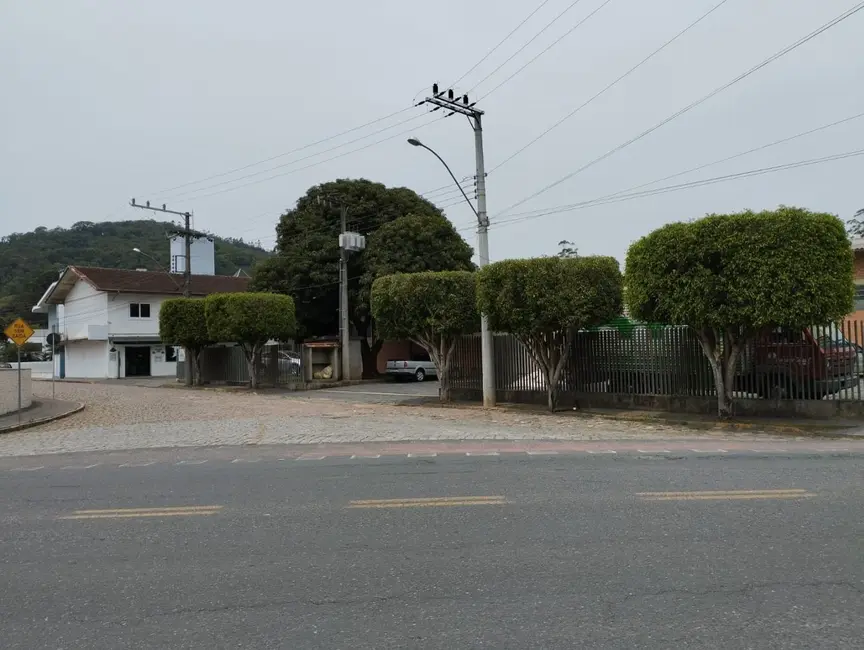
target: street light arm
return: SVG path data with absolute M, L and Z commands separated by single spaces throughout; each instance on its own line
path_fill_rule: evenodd
M 411 144 L 417 143 L 413 146 L 419 146 L 429 151 L 440 161 L 456 184 L 468 204 L 471 208 L 479 222 L 479 215 L 476 209 L 462 187 L 460 182 L 457 179 L 450 168 L 440 155 L 432 149 L 418 140 L 414 140 Z
M 156 258 L 141 250 L 137 248 L 133 248 L 133 252 L 148 258 L 155 263 L 160 270 L 168 276 L 179 290 L 182 290 L 182 288 L 172 275 Z

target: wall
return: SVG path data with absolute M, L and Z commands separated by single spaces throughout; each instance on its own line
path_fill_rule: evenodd
M 22 369 L 30 369 L 32 378 L 50 378 L 52 375 L 52 368 L 53 364 L 52 361 L 43 361 L 39 362 L 21 362 Z M 13 363 L 13 365 L 17 371 L 17 363 Z
M 66 344 L 65 348 L 66 360 L 65 372 L 67 378 L 105 378 L 109 376 L 109 343 L 101 341 L 74 341 Z
M 0 414 L 12 412 L 16 411 L 18 407 L 18 371 L 17 368 L 13 370 L 5 369 L 0 369 Z M 29 369 L 22 369 L 21 374 L 22 381 L 21 385 L 22 407 L 26 408 L 30 406 L 32 402 L 32 396 L 31 373 Z
M 109 336 L 127 335 L 150 336 L 158 341 L 159 335 L 159 312 L 162 302 L 169 297 L 151 294 L 138 294 L 122 293 L 112 295 L 108 298 L 107 307 L 107 319 L 109 327 Z M 150 305 L 150 318 L 130 318 L 129 305 L 132 303 L 145 303 Z
M 410 341 L 385 341 L 382 346 L 377 358 L 377 371 L 380 375 L 386 373 L 387 360 L 405 360 L 410 359 L 412 344 Z
M 107 325 L 107 294 L 97 291 L 85 281 L 79 280 L 70 291 L 64 303 L 63 315 L 60 319 L 60 331 L 64 339 L 72 341 L 90 337 L 90 326 L 94 325 L 103 327 Z

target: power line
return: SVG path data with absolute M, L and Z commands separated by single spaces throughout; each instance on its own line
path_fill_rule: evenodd
M 327 149 L 288 162 L 251 173 L 240 177 L 219 182 L 211 185 L 182 192 L 164 197 L 167 199 L 171 199 L 201 191 L 212 189 L 251 178 L 289 166 L 317 156 L 337 150 L 354 143 L 361 141 L 420 118 L 425 117 L 425 114 L 419 114 L 373 132 Z
M 722 0 L 662 45 L 586 101 L 505 159 L 490 170 L 490 174 L 498 169 L 540 140 L 553 130 L 575 115 L 584 108 L 612 88 L 697 25 L 727 2 L 729 0 Z
M 536 214 L 497 221 L 496 228 L 538 218 L 545 216 L 613 203 L 632 200 L 677 191 L 735 180 L 830 162 L 864 155 L 864 148 L 839 154 L 757 169 L 704 179 L 637 192 L 627 193 L 617 193 L 584 202 L 549 209 L 543 212 Z
M 476 63 L 468 70 L 448 87 L 454 87 L 487 59 L 517 31 L 529 20 L 549 2 L 549 0 L 544 0 L 540 4 L 500 41 L 490 50 Z
M 213 179 L 222 177 L 254 167 L 307 149 L 340 137 L 391 118 L 413 109 L 412 105 L 379 118 L 370 121 L 364 124 L 348 129 L 336 134 L 302 146 L 280 154 L 224 172 L 212 175 L 195 181 L 191 181 L 172 187 L 153 192 L 143 193 L 150 195 L 159 195 L 192 185 L 196 185 Z
M 779 139 L 711 162 L 698 165 L 694 167 L 624 189 L 591 201 L 602 200 L 633 192 L 649 186 L 714 166 L 760 151 L 801 138 L 850 121 L 864 117 L 864 112 L 857 114 Z M 554 208 L 544 208 L 510 215 L 514 217 L 534 214 L 540 212 L 542 213 Z M 582 205 L 586 202 L 581 202 L 573 205 Z M 569 206 L 557 206 L 560 208 Z
M 196 200 L 224 193 L 238 190 L 243 188 L 272 180 L 304 170 L 369 148 L 428 126 L 447 117 L 446 115 L 439 117 L 417 127 L 402 131 L 360 147 L 298 168 L 239 185 L 192 197 Z
M 548 23 L 527 42 L 491 72 L 484 77 L 466 92 L 469 94 L 480 85 L 496 73 L 527 47 L 550 27 L 555 23 L 580 2 L 582 0 L 575 0 L 560 13 Z
M 816 37 L 864 8 L 864 2 L 860 2 L 855 6 L 797 41 L 774 54 L 735 78 L 666 118 L 657 124 L 579 168 L 521 200 L 507 207 L 501 214 L 505 213 L 546 192 L 648 135 L 744 79 L 766 66 Z
M 551 49 L 587 21 L 608 4 L 612 0 L 606 0 L 570 29 L 523 65 L 513 73 L 498 84 L 489 91 L 480 97 L 477 101 L 484 99 L 490 95 L 511 80 L 540 57 Z

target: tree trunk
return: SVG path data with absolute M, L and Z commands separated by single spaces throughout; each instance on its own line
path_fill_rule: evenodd
M 741 338 L 730 331 L 718 332 L 707 328 L 696 332 L 703 351 L 711 366 L 717 397 L 718 418 L 727 419 L 732 415 L 733 396 L 737 361 L 741 348 Z
M 558 404 L 560 392 L 558 386 L 564 368 L 567 362 L 572 337 L 569 332 L 561 332 L 547 333 L 549 332 L 518 340 L 520 340 L 541 370 L 547 385 L 547 404 L 550 411 L 554 411 Z
M 193 385 L 194 381 L 194 365 L 192 365 L 192 370 L 190 371 L 184 366 L 184 383 L 187 387 Z M 193 355 L 192 349 L 188 347 L 184 347 L 184 356 L 185 360 L 184 363 L 186 367 L 193 363 L 192 359 Z
M 249 346 L 243 345 L 243 349 L 247 362 L 247 366 L 250 379 L 250 388 L 254 390 L 259 387 L 258 368 L 258 345 L 253 345 Z
M 203 385 L 203 379 L 201 375 L 200 365 L 201 355 L 203 351 L 203 348 L 198 348 L 192 353 L 193 369 L 193 384 L 197 386 Z
M 365 379 L 370 379 L 378 376 L 377 365 L 377 358 L 384 341 L 377 340 L 370 346 L 366 337 L 361 337 L 362 376 Z

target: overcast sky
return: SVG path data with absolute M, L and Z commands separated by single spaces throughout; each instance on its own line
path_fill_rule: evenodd
M 445 88 L 471 68 L 537 6 L 541 0 L 398 0 L 297 2 L 205 0 L 0 0 L 0 153 L 0 235 L 86 221 L 148 218 L 148 214 L 125 206 L 131 196 L 194 211 L 196 228 L 273 245 L 275 220 L 311 185 L 342 177 L 360 177 L 425 192 L 448 184 L 449 176 L 433 156 L 404 142 L 412 134 L 439 152 L 459 177 L 474 174 L 473 133 L 463 117 L 439 118 L 411 106 L 436 80 Z M 581 253 L 623 256 L 632 240 L 667 222 L 720 212 L 799 205 L 848 217 L 864 205 L 864 156 L 730 182 L 503 224 L 513 214 L 594 199 L 864 112 L 864 10 L 642 139 L 516 208 L 506 209 L 620 145 L 856 5 L 855 0 L 730 0 L 657 56 L 502 167 L 494 167 L 617 78 L 720 0 L 613 0 L 502 86 L 496 87 L 606 1 L 580 0 L 508 63 L 504 62 L 571 4 L 572 0 L 547 0 L 542 9 L 456 86 L 484 110 L 492 259 L 552 254 L 561 238 L 574 241 Z M 863 118 L 657 185 L 662 186 L 864 149 Z M 472 212 L 443 190 L 433 195 L 473 246 Z M 398 115 L 313 147 L 195 185 L 164 191 L 294 150 L 403 109 Z M 383 129 L 376 135 L 315 155 Z M 232 184 L 224 181 L 263 172 Z

